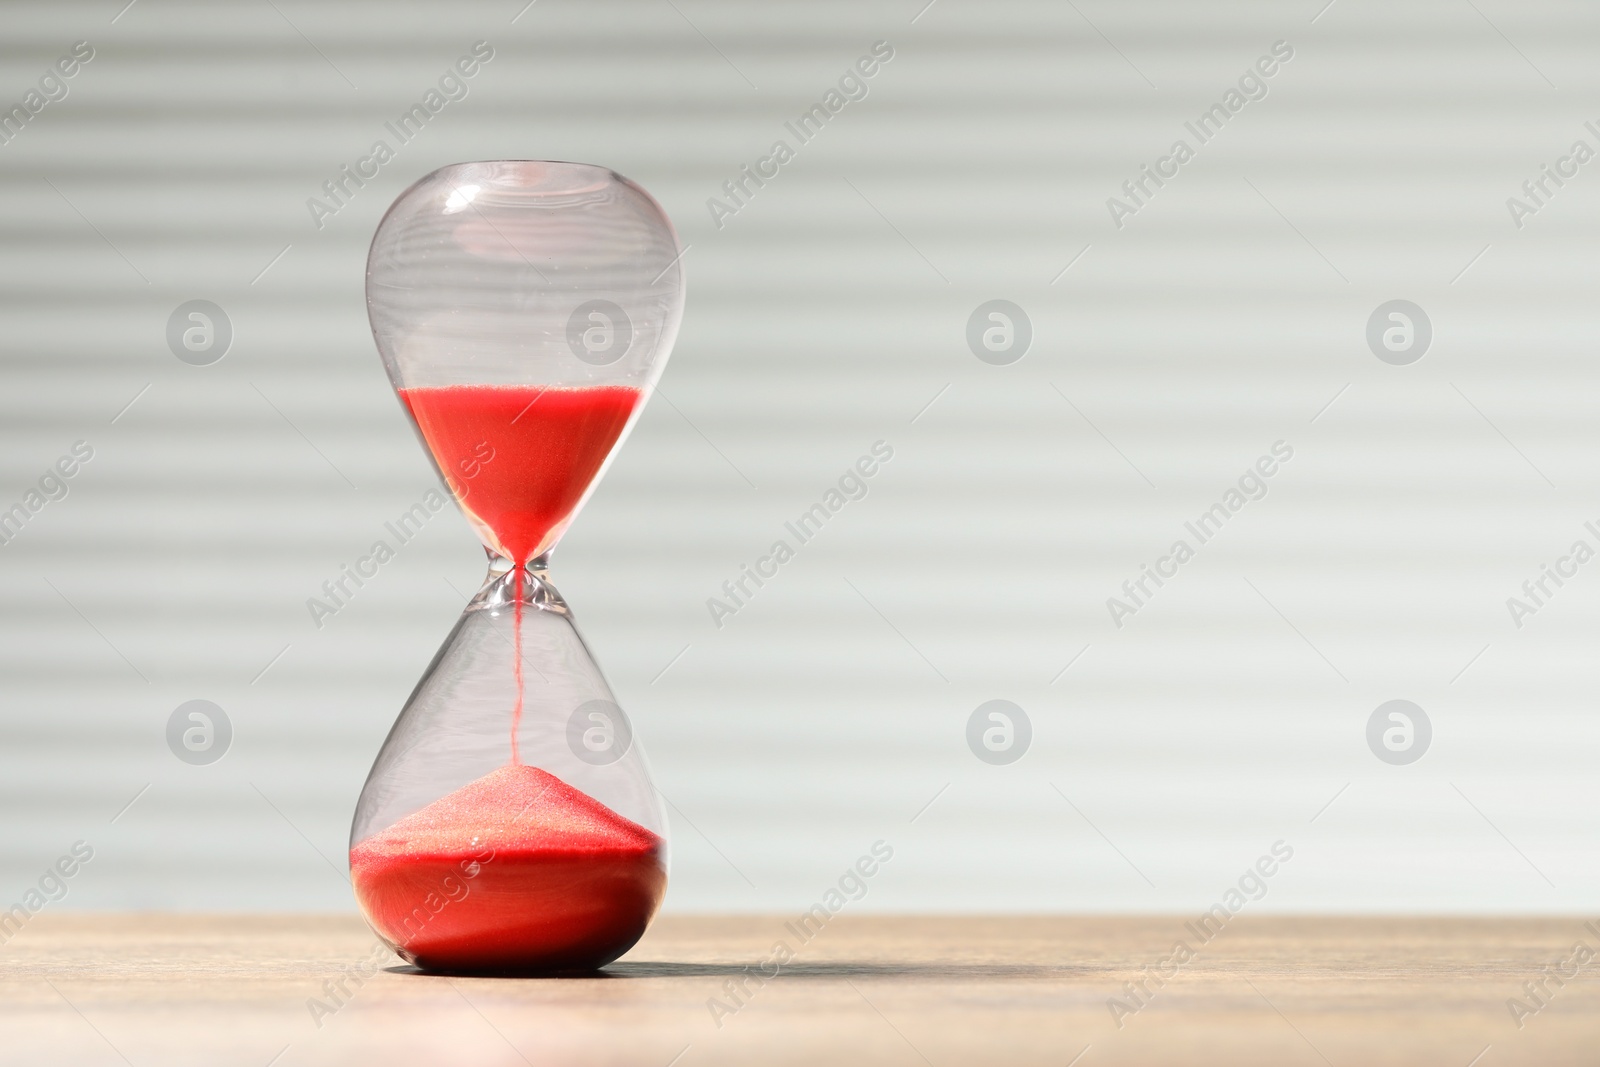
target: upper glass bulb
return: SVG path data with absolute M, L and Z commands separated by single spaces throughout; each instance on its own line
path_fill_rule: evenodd
M 428 174 L 399 197 L 379 225 L 368 259 L 367 297 L 374 336 L 389 376 L 442 475 L 487 548 L 519 565 L 546 554 L 558 541 L 632 423 L 665 364 L 682 317 L 684 282 L 676 233 L 659 204 L 639 186 L 603 167 L 562 162 L 497 161 L 454 164 Z

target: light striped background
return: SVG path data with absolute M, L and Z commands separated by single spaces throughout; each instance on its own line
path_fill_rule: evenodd
M 430 473 L 385 382 L 364 318 L 362 263 L 376 220 L 404 185 L 446 161 L 528 157 L 604 162 L 653 191 L 690 244 L 684 330 L 658 397 L 557 557 L 555 574 L 651 754 L 674 821 L 673 909 L 802 909 L 879 837 L 896 848 L 862 910 L 1200 909 L 1280 837 L 1296 848 L 1261 910 L 1595 910 L 1598 562 L 1518 631 L 1504 601 L 1600 515 L 1594 292 L 1600 162 L 1592 163 L 1519 231 L 1504 201 L 1600 117 L 1596 10 L 1576 2 L 1001 2 L 742 4 L 712 0 L 308 4 L 98 0 L 0 10 L 0 100 L 14 100 L 77 39 L 97 56 L 0 156 L 0 505 L 8 505 L 79 438 L 96 457 L 0 554 L 0 901 L 10 902 L 78 838 L 97 849 L 63 907 L 350 909 L 343 844 L 360 783 L 394 715 L 480 577 L 481 556 L 460 517 L 444 513 L 320 632 L 303 603 L 427 489 Z M 496 58 L 325 230 L 312 226 L 305 200 L 480 38 Z M 1280 438 L 1296 455 L 1255 502 L 1120 631 L 1103 602 Z M 1119 232 L 1105 200 L 1280 38 L 1296 55 L 1234 122 Z M 704 203 L 880 38 L 896 51 L 870 88 L 720 231 Z M 704 602 L 880 438 L 895 458 L 749 606 L 717 631 Z M 963 340 L 968 314 L 992 297 L 1016 301 L 1034 322 L 1033 350 L 1008 368 L 980 364 Z M 1009 768 L 980 764 L 963 742 L 969 712 L 995 697 L 1017 701 L 1033 719 L 1033 748 Z M 220 364 L 191 368 L 165 348 L 167 315 L 196 297 L 225 307 L 237 337 Z M 165 749 L 167 715 L 194 697 L 226 708 L 236 739 L 221 763 L 190 768 Z M 1382 365 L 1364 345 L 1366 316 L 1394 297 L 1426 308 L 1436 341 L 1415 366 Z M 1422 762 L 1391 768 L 1365 748 L 1367 715 L 1397 696 L 1425 707 L 1436 735 Z

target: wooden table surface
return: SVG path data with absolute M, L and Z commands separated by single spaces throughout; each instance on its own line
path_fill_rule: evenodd
M 0 1062 L 35 1065 L 310 1065 L 314 1064 L 631 1065 L 686 1067 L 712 1063 L 1037 1064 L 1415 1065 L 1596 1064 L 1600 1058 L 1600 960 L 1562 966 L 1570 976 L 1518 1024 L 1507 998 L 1537 1005 L 1522 989 L 1581 942 L 1600 949 L 1600 939 L 1581 919 L 1235 918 L 1183 966 L 1163 964 L 1177 940 L 1199 944 L 1182 917 L 837 917 L 805 944 L 777 917 L 664 917 L 634 951 L 599 977 L 544 979 L 445 978 L 418 974 L 382 953 L 360 919 L 345 917 L 43 914 L 0 947 Z M 769 962 L 780 939 L 796 951 L 771 981 L 748 977 Z M 1143 978 L 1152 995 L 1128 998 L 1123 983 Z M 1140 972 L 1149 963 L 1172 976 L 1159 986 Z M 1112 997 L 1129 1009 L 1113 1019 Z

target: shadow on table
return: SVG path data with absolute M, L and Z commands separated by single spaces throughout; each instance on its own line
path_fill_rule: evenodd
M 792 961 L 783 965 L 777 978 L 814 979 L 869 977 L 929 978 L 940 979 L 1057 977 L 1072 970 L 1068 967 L 1024 964 L 942 962 L 903 963 L 885 962 L 830 961 L 824 962 Z M 663 961 L 624 961 L 611 965 L 606 971 L 619 978 L 694 977 L 725 977 L 746 974 L 761 974 L 758 963 L 698 963 Z
M 1059 978 L 1071 975 L 1103 972 L 1105 968 L 1065 965 L 1047 965 L 945 962 L 907 963 L 838 961 L 824 962 L 791 961 L 783 966 L 777 980 L 838 979 L 883 977 L 942 980 Z M 769 961 L 752 961 L 745 963 L 707 963 L 664 961 L 624 961 L 611 964 L 603 970 L 536 975 L 501 974 L 448 976 L 520 979 L 531 978 L 613 980 L 667 978 L 713 978 L 762 975 L 760 964 Z M 392 975 L 441 976 L 441 972 L 425 971 L 409 964 L 385 968 Z

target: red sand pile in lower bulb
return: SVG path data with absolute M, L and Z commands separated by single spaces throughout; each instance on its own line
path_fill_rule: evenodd
M 542 972 L 595 969 L 610 963 L 639 940 L 659 904 L 665 888 L 661 838 L 541 769 L 510 763 L 454 791 L 352 847 L 350 859 L 355 892 L 375 929 L 409 960 L 424 969 L 465 972 Z

